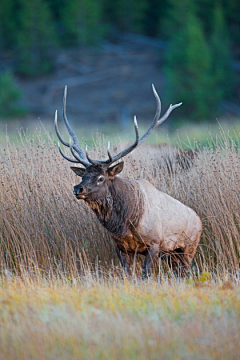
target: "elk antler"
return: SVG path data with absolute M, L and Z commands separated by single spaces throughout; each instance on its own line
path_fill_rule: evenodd
M 55 120 L 54 122 L 55 126 L 55 130 L 58 137 L 62 144 L 68 147 L 70 147 L 70 149 L 74 157 L 75 158 L 71 158 L 63 153 L 62 149 L 61 151 L 60 143 L 58 143 L 59 150 L 62 156 L 69 161 L 76 163 L 80 163 L 86 167 L 90 166 L 92 164 L 87 161 L 87 159 L 84 154 L 79 145 L 77 136 L 76 135 L 71 128 L 68 121 L 66 114 L 66 103 L 67 91 L 67 87 L 66 85 L 64 90 L 63 107 L 63 117 L 67 130 L 73 141 L 73 143 L 68 143 L 64 140 L 60 134 L 57 124 L 57 111 L 56 109 L 55 116 Z
M 64 141 L 59 132 L 57 125 L 57 110 L 55 116 L 55 129 L 58 137 L 62 144 L 69 147 L 74 157 L 73 159 L 69 157 L 63 153 L 59 144 L 59 150 L 62 156 L 66 159 L 72 162 L 76 163 L 80 163 L 86 167 L 93 165 L 99 165 L 104 168 L 107 168 L 113 163 L 125 156 L 131 152 L 137 147 L 143 143 L 149 136 L 155 127 L 163 123 L 168 117 L 173 110 L 181 105 L 182 103 L 177 104 L 173 105 L 171 104 L 165 113 L 160 119 L 161 111 L 161 102 L 153 84 L 152 85 L 153 92 L 156 100 L 156 112 L 152 123 L 144 135 L 139 139 L 139 133 L 137 121 L 136 116 L 134 116 L 134 121 L 135 133 L 136 137 L 135 142 L 126 149 L 114 156 L 111 155 L 110 150 L 110 142 L 108 142 L 107 152 L 108 154 L 108 159 L 104 161 L 91 159 L 88 153 L 87 145 L 86 148 L 86 158 L 83 152 L 79 146 L 77 137 L 71 128 L 67 119 L 66 114 L 66 104 L 67 86 L 65 86 L 63 105 L 63 116 L 69 135 L 72 137 L 73 143 L 71 144 Z
M 174 105 L 171 104 L 168 109 L 162 117 L 160 119 L 161 111 L 161 102 L 156 90 L 153 84 L 152 85 L 153 92 L 156 100 L 156 112 L 153 120 L 152 123 L 144 135 L 139 139 L 139 133 L 137 121 L 136 116 L 134 118 L 134 122 L 136 137 L 136 139 L 134 143 L 126 149 L 116 155 L 112 157 L 109 156 L 110 144 L 108 141 L 108 153 L 109 159 L 105 161 L 95 160 L 91 159 L 87 151 L 87 146 L 86 149 L 86 155 L 89 162 L 94 165 L 99 165 L 103 167 L 109 166 L 116 161 L 130 153 L 133 149 L 142 144 L 149 136 L 153 130 L 154 128 L 163 123 L 174 109 L 182 105 L 182 102 Z

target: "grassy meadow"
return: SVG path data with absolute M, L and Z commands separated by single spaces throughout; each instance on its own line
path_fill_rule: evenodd
M 238 359 L 240 350 L 240 275 L 239 271 L 240 241 L 240 154 L 239 150 L 240 138 L 238 133 L 223 131 L 209 138 L 207 147 L 199 147 L 195 144 L 193 155 L 184 168 L 179 163 L 180 149 L 167 146 L 142 146 L 126 158 L 122 177 L 147 179 L 160 190 L 166 192 L 194 209 L 199 215 L 203 223 L 203 234 L 187 280 L 176 279 L 169 268 L 160 261 L 150 281 L 142 281 L 140 277 L 141 257 L 136 258 L 130 279 L 124 276 L 116 256 L 112 240 L 85 204 L 76 200 L 73 194 L 73 187 L 79 180 L 70 169 L 70 164 L 62 158 L 51 136 L 42 129 L 32 136 L 20 133 L 17 141 L 6 140 L 0 148 L 0 360 L 25 359 L 208 359 Z M 99 136 L 89 151 L 93 157 L 106 157 L 106 140 Z M 112 146 L 114 152 L 122 148 L 125 144 L 117 143 Z
M 164 281 L 161 285 L 154 280 L 147 282 L 124 280 L 112 277 L 107 278 L 97 278 L 90 275 L 69 281 L 58 276 L 50 281 L 41 279 L 33 281 L 29 279 L 2 279 L 0 290 L 1 327 L 0 332 L 0 359 L 16 360 L 31 359 L 77 359 L 174 359 L 239 359 L 240 307 L 240 295 L 239 286 L 230 282 L 201 282 L 197 284 L 172 281 L 171 283 Z

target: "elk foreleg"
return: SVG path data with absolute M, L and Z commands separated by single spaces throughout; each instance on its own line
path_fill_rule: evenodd
M 125 252 L 123 252 L 117 245 L 116 247 L 116 252 L 120 261 L 121 265 L 124 269 L 125 273 L 128 275 L 130 275 L 130 266 L 131 258 L 129 254 Z
M 159 255 L 159 244 L 155 244 L 148 249 L 148 252 L 145 258 L 144 264 L 142 270 L 142 277 L 143 279 L 147 277 L 151 276 L 152 271 Z

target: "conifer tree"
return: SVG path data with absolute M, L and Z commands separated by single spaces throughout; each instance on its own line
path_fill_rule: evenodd
M 103 4 L 104 14 L 110 26 L 118 30 L 122 31 L 131 32 L 144 33 L 145 27 L 145 23 L 147 15 L 146 11 L 147 12 L 149 8 L 149 0 L 114 0 L 110 1 L 106 0 L 103 0 Z
M 18 51 L 18 71 L 24 74 L 32 76 L 39 74 L 47 73 L 51 68 L 52 65 L 51 60 L 51 53 L 53 48 L 56 43 L 56 36 L 50 12 L 46 1 L 42 0 L 21 0 L 19 15 L 19 28 L 17 37 Z
M 208 116 L 214 101 L 212 92 L 213 88 L 213 79 L 211 73 L 211 52 L 205 40 L 202 29 L 201 24 L 194 13 L 189 12 L 185 23 L 176 31 L 174 33 L 166 58 L 166 64 L 165 69 L 168 80 L 168 91 L 169 97 L 173 103 L 179 101 L 183 101 L 182 111 L 194 118 L 204 119 Z
M 0 11 L 0 50 L 7 50 L 11 49 L 15 45 L 17 26 L 17 20 L 15 14 L 15 1 L 13 0 L 1 0 Z
M 166 15 L 159 26 L 161 32 L 166 38 L 170 40 L 175 37 L 180 30 L 180 33 L 186 25 L 190 14 L 196 15 L 196 5 L 195 1 L 189 0 L 166 0 Z
M 231 86 L 232 78 L 232 71 L 230 65 L 230 43 L 224 17 L 223 10 L 221 6 L 217 5 L 213 11 L 213 27 L 212 32 L 211 39 L 212 65 L 212 75 L 214 79 L 214 91 L 216 95 L 216 101 L 220 101 L 223 97 L 227 95 L 230 90 Z
M 161 25 L 166 16 L 166 6 L 167 0 L 148 0 L 148 5 L 145 10 L 144 27 L 144 31 L 148 36 L 157 37 L 158 35 L 162 38 L 163 38 L 162 29 Z
M 65 27 L 65 37 L 64 41 L 66 45 L 71 46 L 92 45 L 96 45 L 102 37 L 104 33 L 104 26 L 101 22 L 102 16 L 102 6 L 101 1 L 97 0 L 71 0 L 73 1 L 66 0 L 62 10 L 61 20 Z
M 240 1 L 232 0 L 228 0 L 224 5 L 224 12 L 226 15 L 228 27 L 228 31 L 231 37 L 231 39 L 235 46 L 239 48 L 240 40 Z

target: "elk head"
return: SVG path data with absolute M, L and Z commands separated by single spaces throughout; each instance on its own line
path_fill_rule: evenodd
M 123 161 L 115 165 L 106 169 L 103 168 L 98 165 L 92 165 L 85 169 L 76 167 L 71 167 L 75 174 L 82 177 L 82 182 L 78 185 L 74 186 L 74 193 L 78 199 L 87 199 L 90 197 L 94 197 L 95 193 L 96 195 L 101 198 L 101 194 L 103 195 L 107 193 L 107 188 L 108 182 L 112 180 L 114 176 L 120 173 L 123 168 L 124 163 Z
M 163 123 L 174 109 L 180 106 L 182 103 L 173 105 L 171 104 L 165 114 L 160 119 L 161 109 L 161 101 L 155 89 L 154 85 L 152 85 L 153 92 L 156 100 L 156 112 L 152 123 L 144 135 L 140 139 L 136 115 L 134 118 L 135 135 L 136 137 L 134 143 L 127 148 L 116 155 L 112 156 L 110 152 L 110 142 L 108 142 L 107 152 L 108 156 L 108 160 L 94 160 L 89 156 L 87 146 L 84 153 L 79 145 L 77 137 L 70 126 L 66 114 L 66 108 L 67 86 L 65 88 L 63 102 L 63 117 L 66 127 L 71 138 L 69 143 L 64 140 L 60 134 L 57 124 L 57 110 L 55 113 L 55 131 L 61 143 L 70 149 L 73 157 L 66 156 L 61 149 L 60 143 L 58 145 L 61 155 L 70 162 L 81 164 L 85 167 L 70 167 L 78 176 L 82 177 L 82 182 L 74 187 L 74 193 L 77 198 L 86 200 L 90 198 L 100 196 L 106 194 L 106 190 L 108 185 L 114 178 L 118 174 L 122 171 L 124 165 L 123 161 L 114 165 L 113 164 L 127 155 L 144 142 L 152 132 L 154 128 Z

